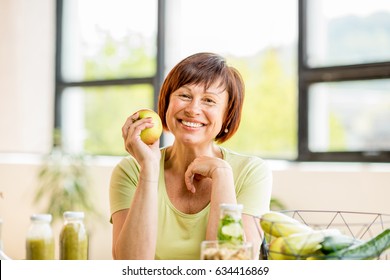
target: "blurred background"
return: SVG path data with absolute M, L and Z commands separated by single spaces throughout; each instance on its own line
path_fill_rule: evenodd
M 241 72 L 246 84 L 246 97 L 241 125 L 236 135 L 223 145 L 240 152 L 257 155 L 268 161 L 274 173 L 273 209 L 341 210 L 390 214 L 390 7 L 386 0 L 355 1 L 349 0 L 277 0 L 267 1 L 245 0 L 26 0 L 0 0 L 0 217 L 3 221 L 2 236 L 5 253 L 14 259 L 25 259 L 25 239 L 31 214 L 50 211 L 54 218 L 53 225 L 57 238 L 61 224 L 61 210 L 81 210 L 86 212 L 86 223 L 90 232 L 90 259 L 111 259 L 111 229 L 108 196 L 109 181 L 112 169 L 126 153 L 121 136 L 121 127 L 127 116 L 142 107 L 155 109 L 159 88 L 166 74 L 178 61 L 195 52 L 208 51 L 219 53 Z M 173 137 L 165 132 L 160 145 L 170 145 Z

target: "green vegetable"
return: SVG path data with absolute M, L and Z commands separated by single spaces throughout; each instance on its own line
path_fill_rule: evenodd
M 223 241 L 225 241 L 233 243 L 240 243 L 244 241 L 243 234 L 243 227 L 241 219 L 237 220 L 233 217 L 230 215 L 225 215 L 220 221 L 218 231 L 218 240 Z
M 378 257 L 385 251 L 390 248 L 390 227 L 379 234 L 375 237 L 365 242 L 342 249 L 327 255 L 326 254 L 326 259 L 373 259 Z
M 326 236 L 321 244 L 321 252 L 325 254 L 329 254 L 349 247 L 353 245 L 364 243 L 360 240 L 358 240 L 350 236 L 345 235 L 341 234 L 337 234 L 339 235 L 334 235 Z

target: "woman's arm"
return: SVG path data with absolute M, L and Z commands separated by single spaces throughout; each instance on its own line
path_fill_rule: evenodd
M 232 170 L 230 166 L 226 167 L 218 167 L 214 169 L 211 176 L 212 180 L 212 186 L 210 204 L 210 210 L 208 223 L 207 227 L 206 238 L 208 240 L 213 240 L 217 239 L 218 230 L 218 226 L 220 218 L 220 204 L 224 203 L 231 204 L 237 204 L 236 194 L 235 192 L 233 174 Z
M 132 116 L 128 118 L 122 129 L 122 135 L 124 139 L 126 149 L 136 160 L 140 167 L 138 182 L 131 204 L 128 209 L 122 210 L 117 212 L 112 215 L 113 229 L 113 239 L 112 250 L 114 259 L 154 259 L 157 237 L 157 226 L 158 222 L 157 213 L 158 202 L 157 196 L 161 154 L 159 148 L 159 140 L 151 145 L 146 145 L 140 138 L 140 134 L 142 130 L 153 126 L 150 118 L 138 120 L 138 112 Z
M 217 237 L 218 226 L 220 213 L 220 204 L 224 203 L 233 204 L 237 204 L 232 168 L 227 162 L 221 159 L 206 156 L 202 156 L 195 159 L 189 166 L 185 174 L 185 180 L 188 190 L 192 192 L 196 192 L 195 186 L 193 184 L 193 178 L 196 173 L 207 178 L 211 178 L 212 182 L 211 190 L 209 219 L 207 227 L 206 238 L 208 240 L 215 240 Z
M 158 177 L 155 181 L 143 180 L 141 177 L 129 209 L 118 211 L 112 215 L 113 229 L 113 259 L 154 259 L 155 255 L 156 242 L 157 238 L 157 188 Z
M 233 173 L 231 167 L 227 162 L 220 159 L 202 157 L 195 160 L 189 167 L 186 173 L 186 180 L 187 188 L 191 191 L 196 191 L 191 181 L 192 176 L 196 173 L 212 179 L 211 207 L 206 235 L 206 239 L 211 240 L 215 240 L 217 235 L 221 203 L 229 203 L 236 204 L 237 202 Z M 269 207 L 269 203 L 272 186 L 272 175 L 269 169 L 257 160 L 248 175 L 251 175 L 242 183 L 247 186 L 251 186 L 249 191 L 247 187 L 244 192 L 246 197 L 243 201 L 250 201 L 249 207 L 261 209 L 260 212 Z M 253 255 L 255 259 L 258 259 L 261 242 L 261 233 L 259 233 L 259 221 L 253 215 L 243 214 L 242 217 L 245 236 L 245 240 L 253 244 Z
M 261 238 L 261 234 L 259 232 L 259 219 L 252 216 L 251 215 L 243 214 L 242 217 L 246 241 L 252 243 L 253 249 L 253 258 L 255 259 L 259 259 L 260 248 L 262 240 Z
M 218 174 L 215 174 L 213 179 L 211 205 L 210 213 L 206 236 L 206 239 L 213 240 L 217 239 L 217 235 L 218 227 L 220 216 L 220 203 L 228 203 L 235 204 L 237 203 L 236 194 L 235 192 L 233 175 L 231 169 L 221 169 L 222 170 L 218 170 Z M 252 243 L 253 249 L 253 257 L 258 260 L 260 246 L 261 242 L 261 237 L 258 231 L 258 227 L 256 225 L 256 220 L 252 215 L 243 214 L 242 217 L 244 231 L 244 235 L 245 241 Z

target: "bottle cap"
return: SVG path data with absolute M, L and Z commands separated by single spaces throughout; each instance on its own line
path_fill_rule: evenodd
M 83 219 L 84 217 L 84 212 L 71 211 L 67 211 L 63 213 L 63 217 L 67 219 Z
M 32 215 L 31 216 L 31 221 L 39 221 L 46 222 L 50 223 L 52 220 L 52 215 L 50 214 L 34 214 Z
M 224 204 L 220 204 L 220 209 L 228 210 L 232 211 L 237 210 L 241 210 L 243 209 L 243 205 L 241 204 L 230 204 L 222 203 Z

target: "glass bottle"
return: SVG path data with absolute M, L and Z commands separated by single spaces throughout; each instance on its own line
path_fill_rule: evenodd
M 85 213 L 81 212 L 68 211 L 63 214 L 64 220 L 64 224 L 61 231 L 60 236 L 60 260 L 88 260 L 88 238 L 85 226 L 83 221 L 84 219 L 84 214 Z
M 0 220 L 0 260 L 9 260 L 11 259 L 7 256 L 3 250 L 2 233 L 2 226 L 3 222 L 1 218 Z
M 52 220 L 52 214 L 33 214 L 30 218 L 31 224 L 29 229 L 27 233 L 26 244 L 26 260 L 54 260 L 54 237 L 52 229 L 50 224 Z
M 217 236 L 218 240 L 222 241 L 236 244 L 240 244 L 244 242 L 244 233 L 242 221 L 242 214 L 243 204 L 220 204 L 220 217 L 218 229 L 218 234 Z

